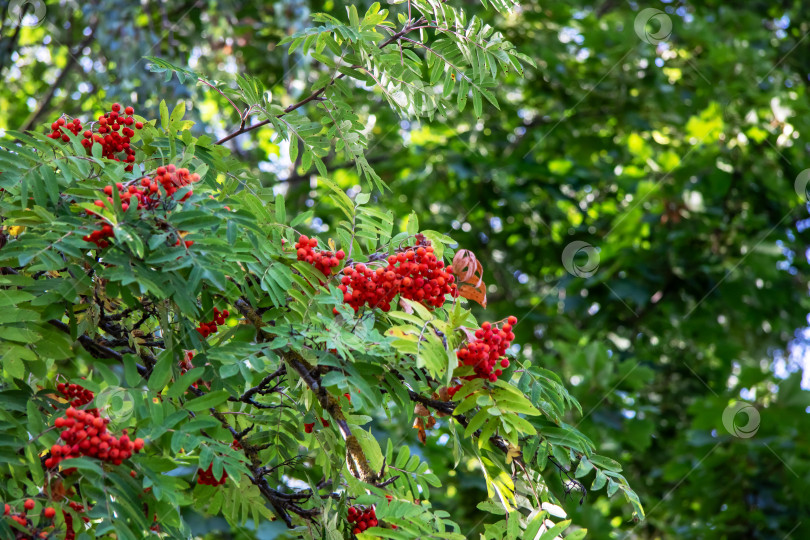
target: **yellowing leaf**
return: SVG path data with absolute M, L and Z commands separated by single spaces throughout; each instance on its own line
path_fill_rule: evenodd
M 507 450 L 506 461 L 507 464 L 511 464 L 514 459 L 521 456 L 521 451 L 519 446 L 515 446 L 509 443 Z

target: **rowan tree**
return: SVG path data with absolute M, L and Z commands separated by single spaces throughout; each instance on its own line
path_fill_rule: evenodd
M 282 522 L 299 538 L 466 538 L 450 511 L 431 505 L 431 491 L 443 489 L 428 460 L 391 435 L 388 426 L 413 425 L 418 439 L 439 438 L 453 457 L 460 475 L 479 475 L 486 482 L 489 498 L 474 503 L 493 516 L 483 537 L 491 538 L 583 538 L 585 530 L 566 520 L 563 505 L 581 503 L 590 489 L 624 494 L 628 518 L 643 519 L 643 509 L 616 461 L 597 453 L 596 445 L 565 419 L 579 407 L 557 374 L 515 353 L 514 314 L 503 313 L 494 321 L 477 321 L 470 306 L 486 304 L 486 271 L 474 254 L 440 231 L 421 229 L 415 215 L 399 216 L 368 204 L 389 189 L 363 156 L 371 140 L 363 114 L 345 100 L 359 92 L 382 96 L 397 114 L 426 121 L 470 104 L 475 115 L 499 104 L 491 90 L 506 71 L 532 69 L 533 62 L 494 29 L 446 2 L 414 0 L 395 16 L 375 3 L 362 15 L 351 5 L 344 20 L 315 14 L 312 26 L 279 43 L 318 61 L 307 91 L 297 99 L 269 94 L 259 76 L 244 74 L 223 82 L 155 57 L 147 58 L 150 69 L 186 84 L 202 84 L 240 117 L 230 133 L 218 138 L 194 130 L 183 102 L 172 110 L 162 101 L 159 118 L 144 117 L 123 99 L 89 119 L 67 111 L 40 130 L 8 133 L 0 149 L 0 351 L 2 355 L 0 497 L 6 505 L 0 528 L 4 538 L 95 538 L 190 537 L 197 516 L 223 516 L 234 529 L 269 520 Z M 262 128 L 315 183 L 319 200 L 343 217 L 336 229 L 323 229 L 314 219 L 322 208 L 287 216 L 284 194 L 264 186 L 230 150 L 230 141 Z M 365 182 L 360 191 L 331 179 L 323 159 L 335 153 L 353 162 Z M 565 493 L 552 493 L 544 476 L 550 471 L 563 479 Z M 505 1 L 487 2 L 490 8 L 506 12 L 514 6 Z

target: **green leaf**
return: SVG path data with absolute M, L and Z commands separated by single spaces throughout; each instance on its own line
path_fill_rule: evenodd
M 592 454 L 588 457 L 592 463 L 598 467 L 611 471 L 616 472 L 621 472 L 622 468 L 621 464 L 611 458 L 597 454 Z
M 173 357 L 170 351 L 165 351 L 160 356 L 149 377 L 147 387 L 154 392 L 160 392 L 169 381 L 172 375 Z
M 195 381 L 197 381 L 204 372 L 205 368 L 201 366 L 192 369 L 180 376 L 180 378 L 174 383 L 166 394 L 169 398 L 177 398 L 183 395 Z M 198 401 L 196 399 L 192 401 Z
M 215 407 L 225 402 L 230 395 L 228 391 L 224 390 L 217 390 L 219 391 L 214 391 L 194 399 L 185 403 L 184 408 L 189 411 L 196 412 Z
M 185 113 L 186 106 L 184 101 L 180 101 L 173 110 L 170 116 L 170 124 L 173 128 L 181 121 Z
M 476 414 L 470 421 L 464 432 L 464 437 L 469 437 L 482 426 L 486 422 L 490 419 L 490 415 L 488 409 L 481 408 Z
M 284 196 L 281 194 L 277 194 L 275 201 L 275 218 L 278 223 L 286 223 L 286 214 Z
M 595 490 L 594 491 L 602 489 L 605 485 L 607 481 L 607 477 L 602 471 L 598 470 L 596 476 L 591 486 L 591 490 Z
M 369 431 L 365 431 L 361 429 L 351 431 L 356 437 L 373 470 L 379 471 L 382 467 L 383 463 L 383 456 L 379 444 L 373 434 Z
M 161 100 L 159 107 L 159 111 L 161 123 L 162 128 L 166 131 L 168 131 L 170 126 L 170 122 L 168 108 L 166 104 L 165 100 Z
M 560 535 L 571 524 L 571 520 L 565 520 L 558 523 L 546 531 L 540 538 L 540 540 L 552 540 Z
M 590 473 L 590 471 L 594 468 L 592 463 L 588 459 L 583 457 L 580 462 L 576 470 L 575 477 L 577 478 L 581 478 L 585 476 Z

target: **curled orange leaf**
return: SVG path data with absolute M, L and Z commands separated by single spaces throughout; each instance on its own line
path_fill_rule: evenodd
M 459 294 L 463 297 L 478 303 L 483 307 L 486 307 L 486 286 L 483 280 L 483 267 L 472 252 L 465 249 L 456 252 L 451 266 L 458 281 Z

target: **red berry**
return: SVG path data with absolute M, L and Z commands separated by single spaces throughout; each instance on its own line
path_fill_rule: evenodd
M 33 509 L 35 507 L 35 503 L 33 499 L 27 499 L 24 503 L 24 508 L 29 511 Z
M 55 509 L 51 507 L 46 507 L 43 513 L 43 514 L 46 519 L 51 519 L 54 517 L 56 513 Z

